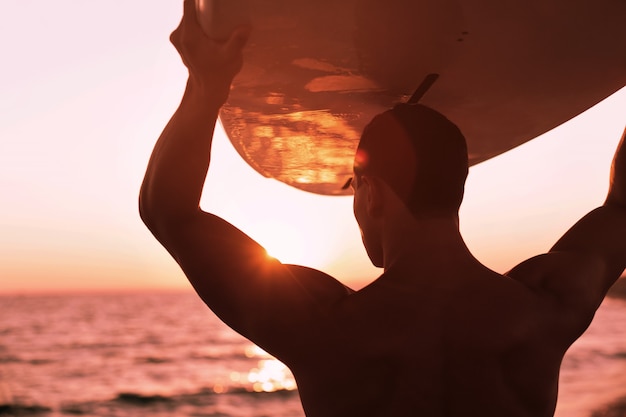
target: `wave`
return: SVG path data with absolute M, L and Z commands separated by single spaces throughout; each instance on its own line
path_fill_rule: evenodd
M 622 359 L 626 359 L 626 351 L 622 351 L 624 352 L 618 352 L 611 356 L 614 358 Z
M 145 415 L 160 416 L 182 415 L 195 415 L 223 417 L 230 416 L 252 416 L 281 415 L 285 408 L 295 409 L 299 411 L 296 415 L 302 415 L 299 396 L 297 391 L 280 390 L 272 392 L 255 392 L 243 387 L 229 388 L 226 392 L 218 393 L 212 388 L 206 388 L 193 393 L 174 395 L 146 395 L 135 392 L 119 393 L 115 399 L 106 404 L 97 404 L 88 414 L 102 415 L 92 412 L 98 410 L 122 409 L 127 416 Z M 187 413 L 191 409 L 195 412 Z
M 0 416 L 5 416 L 9 417 L 16 416 L 23 416 L 36 415 L 47 412 L 51 412 L 53 410 L 48 407 L 37 405 L 26 405 L 17 403 L 15 404 L 0 404 Z
M 171 396 L 156 394 L 153 395 L 134 392 L 123 392 L 118 394 L 112 401 L 138 405 L 148 405 L 156 403 L 173 402 L 196 402 L 191 400 L 201 397 L 228 396 L 247 396 L 256 398 L 269 396 L 276 397 L 286 396 L 288 397 L 298 395 L 296 390 L 279 389 L 279 390 L 268 392 L 263 391 L 257 392 L 245 387 L 232 387 L 224 392 L 217 392 L 212 388 L 205 388 L 193 393 L 169 395 Z
M 622 277 L 624 278 L 619 279 L 610 289 L 607 295 L 610 297 L 615 298 L 626 299 L 626 277 Z
M 11 355 L 12 356 L 0 357 L 0 364 L 22 363 L 31 365 L 35 366 L 40 365 L 44 365 L 57 362 L 56 360 L 50 359 L 42 359 L 38 358 L 30 359 L 23 359 L 19 357 Z
M 141 364 L 158 364 L 171 363 L 175 362 L 175 360 L 171 358 L 162 357 L 150 356 L 147 356 L 143 357 L 138 357 L 134 359 L 134 363 Z
M 38 404 L 31 405 L 18 403 L 0 404 L 0 417 L 31 416 L 39 416 L 57 412 L 53 415 L 75 416 L 79 415 L 100 416 L 116 415 L 133 416 L 142 413 L 156 415 L 163 413 L 169 415 L 178 409 L 199 408 L 216 405 L 228 398 L 227 402 L 240 404 L 253 406 L 261 401 L 275 399 L 280 401 L 287 400 L 293 400 L 299 405 L 298 391 L 280 390 L 273 392 L 254 392 L 242 387 L 231 389 L 223 393 L 216 393 L 213 389 L 205 388 L 194 393 L 170 395 L 152 394 L 147 394 L 136 392 L 121 392 L 109 400 L 68 403 L 64 403 L 56 407 Z M 225 416 L 221 412 L 216 415 Z M 209 412 L 207 416 L 215 415 Z
M 609 405 L 597 410 L 592 413 L 591 417 L 622 417 L 626 416 L 626 395 L 610 404 Z
M 252 358 L 246 357 L 242 352 L 234 352 L 230 353 L 226 353 L 204 354 L 200 354 L 194 353 L 187 355 L 188 359 L 204 361 L 218 361 L 241 360 L 249 360 Z
M 16 363 L 20 363 L 24 362 L 22 359 L 16 356 L 10 355 L 11 356 L 0 357 L 0 364 Z
M 176 399 L 174 397 L 170 397 L 159 395 L 146 395 L 135 393 L 129 392 L 118 394 L 114 401 L 130 404 L 137 405 L 149 405 L 157 403 L 172 402 Z
M 195 353 L 189 354 L 182 358 L 176 357 L 154 356 L 138 356 L 132 359 L 135 364 L 158 364 L 179 362 L 185 358 L 197 361 L 203 361 L 214 362 L 212 361 L 227 362 L 233 360 L 250 360 L 252 359 L 239 352 L 235 352 L 231 353 L 199 354 Z

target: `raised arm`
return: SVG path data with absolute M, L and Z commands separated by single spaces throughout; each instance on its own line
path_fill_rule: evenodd
M 183 18 L 179 26 L 172 34 L 170 38 L 188 69 L 189 75 L 185 92 L 179 107 L 163 131 L 155 147 L 146 172 L 140 195 L 140 212 L 148 227 L 157 235 L 162 227 L 160 223 L 165 222 L 170 223 L 180 217 L 185 218 L 199 210 L 199 202 L 210 159 L 210 152 L 213 134 L 219 110 L 226 101 L 233 78 L 240 71 L 242 64 L 242 49 L 247 39 L 248 28 L 239 28 L 228 41 L 222 44 L 212 41 L 204 35 L 196 20 L 194 1 L 185 1 L 185 8 Z
M 626 267 L 626 143 L 626 129 L 615 153 L 611 171 L 609 192 L 604 204 L 589 213 L 581 219 L 562 236 L 546 255 L 531 259 L 519 265 L 506 275 L 526 282 L 530 286 L 547 292 L 558 298 L 560 303 L 565 304 L 591 318 L 609 289 L 621 275 Z
M 289 341 L 280 339 L 277 334 L 295 329 L 325 306 L 336 301 L 347 294 L 347 289 L 332 278 L 320 272 L 301 267 L 283 265 L 268 256 L 262 247 L 242 232 L 219 217 L 203 212 L 199 205 L 202 191 L 210 160 L 212 137 L 219 110 L 227 99 L 232 80 L 242 67 L 242 51 L 248 36 L 249 28 L 238 28 L 226 43 L 215 42 L 205 36 L 197 21 L 194 0 L 185 0 L 184 15 L 179 27 L 173 32 L 171 38 L 190 74 L 184 95 L 179 107 L 165 128 L 154 148 L 140 193 L 140 213 L 143 221 L 161 243 L 177 261 L 198 293 L 211 309 L 233 328 L 274 353 L 287 347 Z
M 612 165 L 608 195 L 603 205 L 586 215 L 571 228 L 552 248 L 550 252 L 569 252 L 584 257 L 593 257 L 600 263 L 603 273 L 595 277 L 589 277 L 589 290 L 596 292 L 602 299 L 610 287 L 620 276 L 626 267 L 626 129 L 625 129 L 617 148 Z

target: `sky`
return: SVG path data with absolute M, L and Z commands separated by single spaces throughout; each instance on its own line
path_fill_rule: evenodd
M 176 265 L 141 223 L 137 210 L 137 196 L 151 149 L 180 100 L 187 74 L 168 38 L 180 19 L 182 1 L 119 0 L 80 2 L 76 0 L 2 0 L 0 10 L 0 162 L 0 293 L 22 293 L 108 290 L 185 289 L 190 287 Z M 544 252 L 581 216 L 602 203 L 607 190 L 610 162 L 626 120 L 626 87 L 566 124 L 526 144 L 471 169 L 461 214 L 461 230 L 473 254 L 490 268 L 503 273 L 526 258 Z M 369 264 L 352 213 L 352 197 L 328 197 L 308 194 L 260 176 L 243 162 L 218 128 L 202 207 L 227 219 L 266 246 L 269 252 L 283 261 L 317 267 L 358 288 L 382 272 Z

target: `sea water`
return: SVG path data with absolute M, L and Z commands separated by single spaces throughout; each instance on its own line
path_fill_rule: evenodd
M 303 417 L 294 378 L 282 364 L 222 324 L 193 293 L 137 293 L 96 295 L 0 296 L 0 416 L 69 416 L 118 417 L 145 415 L 157 416 L 288 417 Z M 626 417 L 626 299 L 607 298 L 586 334 L 571 348 L 563 363 L 557 417 Z

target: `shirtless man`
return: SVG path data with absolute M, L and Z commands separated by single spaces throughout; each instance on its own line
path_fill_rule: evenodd
M 457 128 L 443 116 L 423 106 L 400 105 L 374 119 L 364 131 L 355 163 L 354 210 L 370 260 L 385 271 L 375 282 L 356 293 L 324 273 L 300 266 L 286 265 L 268 257 L 261 246 L 232 225 L 198 207 L 209 163 L 212 137 L 219 110 L 227 98 L 232 79 L 240 69 L 248 28 L 239 28 L 225 44 L 208 40 L 197 24 L 193 0 L 186 0 L 184 16 L 171 38 L 190 74 L 181 104 L 157 142 L 141 189 L 140 213 L 147 226 L 179 264 L 203 301 L 229 326 L 284 362 L 294 373 L 307 417 L 383 416 L 388 417 L 425 416 L 539 417 L 554 415 L 560 362 L 569 346 L 586 330 L 605 294 L 626 267 L 626 148 L 623 137 L 615 157 L 607 201 L 572 227 L 548 253 L 529 259 L 502 276 L 488 269 L 472 256 L 459 233 L 458 211 L 467 170 L 465 142 Z

